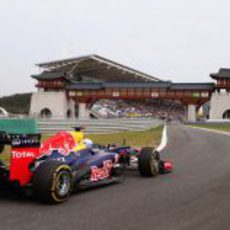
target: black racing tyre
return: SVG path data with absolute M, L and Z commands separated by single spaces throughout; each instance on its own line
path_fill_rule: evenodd
M 159 153 L 154 151 L 154 149 L 150 147 L 146 147 L 141 150 L 139 155 L 138 158 L 138 166 L 141 176 L 148 177 L 156 176 L 159 172 Z
M 36 198 L 37 198 L 42 201 L 49 203 L 58 204 L 56 203 L 61 203 L 67 200 L 71 193 L 72 189 L 72 175 L 70 167 L 62 162 L 61 162 L 53 160 L 51 161 L 47 161 L 43 163 L 38 167 L 34 173 L 34 175 L 32 181 L 33 192 Z
M 0 155 L 2 153 L 4 149 L 4 145 L 0 144 Z

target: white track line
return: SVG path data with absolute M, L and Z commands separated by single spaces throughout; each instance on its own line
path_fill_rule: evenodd
M 161 143 L 160 144 L 156 149 L 159 153 L 161 151 L 166 147 L 168 139 L 167 136 L 167 129 L 165 124 L 164 126 L 161 139 Z
M 204 128 L 192 126 L 187 126 L 187 127 L 200 130 L 203 131 L 212 132 L 213 133 L 225 135 L 230 136 L 230 132 L 226 132 L 217 130 L 210 129 L 208 128 Z

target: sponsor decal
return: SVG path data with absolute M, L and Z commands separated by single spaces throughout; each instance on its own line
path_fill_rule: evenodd
M 25 145 L 23 146 L 28 146 L 36 144 L 39 144 L 39 140 L 38 139 L 26 138 L 28 139 L 24 138 L 16 138 L 12 140 L 12 146 L 20 146 Z
M 79 97 L 83 96 L 83 92 L 81 91 L 77 91 L 76 94 L 77 97 Z
M 69 94 L 70 97 L 74 97 L 76 95 L 74 91 L 70 91 Z
M 113 97 L 119 97 L 120 95 L 119 91 L 114 91 L 112 94 Z
M 16 139 L 12 140 L 12 145 L 15 146 L 19 146 L 21 144 L 21 140 L 19 139 Z
M 91 173 L 90 180 L 93 181 L 97 181 L 108 178 L 110 175 L 111 170 L 113 166 L 112 162 L 111 160 L 107 160 L 103 162 L 103 166 L 100 168 L 99 168 L 96 166 L 92 166 L 91 169 Z
M 159 93 L 157 92 L 152 92 L 151 95 L 151 97 L 159 97 Z
M 44 155 L 50 156 L 53 152 L 54 151 L 58 151 L 61 155 L 66 156 L 70 153 L 71 149 L 70 148 L 70 144 L 69 146 L 68 142 L 65 141 L 63 145 L 64 146 L 56 147 L 56 148 L 54 147 L 50 144 L 48 148 L 48 152 Z M 42 146 L 43 148 L 43 145 Z
M 25 151 L 26 152 L 21 152 L 13 151 L 12 154 L 13 158 L 19 159 L 24 158 L 35 158 L 35 154 L 33 152 L 29 152 Z
M 193 94 L 192 92 L 192 97 L 197 98 L 201 96 L 199 92 L 194 92 Z
M 68 142 L 65 141 L 63 145 L 63 146 L 60 147 L 55 150 L 59 150 L 58 151 L 61 155 L 66 156 L 68 155 L 70 151 L 70 147 L 68 143 Z M 52 147 L 50 149 L 52 153 L 53 148 L 52 150 Z
M 207 92 L 202 92 L 201 95 L 202 98 L 208 98 L 209 97 L 209 93 Z

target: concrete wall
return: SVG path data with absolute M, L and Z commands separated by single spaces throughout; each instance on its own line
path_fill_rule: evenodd
M 40 117 L 40 114 L 42 110 L 46 108 L 50 110 L 52 114 L 51 118 L 58 118 L 63 119 L 67 117 L 67 112 L 70 108 L 72 112 L 73 115 L 74 113 L 74 104 L 72 101 L 68 101 L 65 92 L 37 92 L 32 95 L 31 101 L 30 112 L 30 116 L 35 117 Z
M 212 94 L 210 105 L 210 119 L 212 120 L 219 119 L 223 119 L 223 116 L 224 112 L 230 109 L 230 93 L 224 92 L 219 92 L 221 93 L 216 92 Z

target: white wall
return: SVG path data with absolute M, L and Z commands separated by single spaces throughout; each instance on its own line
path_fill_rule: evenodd
M 65 92 L 37 92 L 32 95 L 31 101 L 30 112 L 30 116 L 37 117 L 39 117 L 42 109 L 47 108 L 51 111 L 52 115 L 51 119 L 52 118 L 66 118 L 67 113 L 68 109 L 73 109 L 73 102 L 69 102 L 66 96 Z
M 210 118 L 211 120 L 216 119 L 222 119 L 223 115 L 225 111 L 230 109 L 230 93 L 225 92 L 221 92 L 221 93 L 216 92 L 214 93 L 213 93 L 211 98 L 210 105 Z

